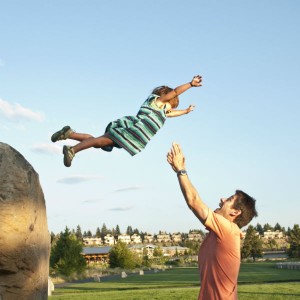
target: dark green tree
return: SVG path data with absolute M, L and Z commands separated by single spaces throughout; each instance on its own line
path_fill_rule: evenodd
M 258 223 L 257 223 L 256 227 L 254 229 L 261 235 L 263 235 L 264 231 L 262 225 Z
M 295 224 L 293 228 L 288 232 L 288 241 L 290 245 L 290 249 L 289 247 L 288 252 L 289 257 L 294 258 L 300 258 L 300 229 L 298 224 Z
M 274 227 L 275 232 L 276 230 L 281 231 L 282 231 L 282 228 L 278 222 L 277 222 Z
M 128 226 L 126 232 L 126 234 L 131 236 L 133 234 L 133 230 L 131 226 Z
M 139 235 L 140 234 L 138 229 L 136 228 L 133 230 L 133 234 L 135 234 Z
M 144 242 L 144 238 L 146 233 L 145 233 L 141 231 L 140 234 L 142 242 L 143 243 Z
M 151 266 L 151 262 L 149 258 L 148 251 L 145 247 L 143 250 L 143 259 L 142 264 L 147 267 L 150 267 Z
M 116 225 L 115 231 L 115 235 L 117 236 L 121 235 L 121 231 L 119 225 Z
M 81 254 L 83 249 L 82 242 L 77 239 L 76 235 L 71 233 L 67 226 L 65 231 L 61 233 L 56 243 L 51 250 L 50 263 L 50 267 L 57 271 L 58 273 L 63 275 L 68 276 L 75 274 L 79 274 L 83 273 L 86 267 L 86 262 L 84 258 Z
M 96 237 L 99 238 L 101 237 L 101 232 L 99 227 L 97 227 L 96 232 Z
M 275 239 L 271 239 L 266 242 L 266 246 L 271 250 L 276 250 L 278 247 L 278 245 Z
M 89 229 L 87 232 L 87 237 L 89 238 L 93 237 L 92 233 Z
M 136 267 L 137 265 L 137 258 L 135 254 L 134 256 L 134 253 L 130 251 L 125 243 L 121 242 L 117 242 L 117 244 L 113 246 L 109 253 L 109 257 L 110 267 L 113 268 L 120 267 L 118 268 L 128 269 L 132 269 Z
M 264 232 L 268 230 L 273 231 L 274 229 L 270 224 L 266 223 L 265 225 L 264 223 L 263 230 Z
M 103 223 L 101 230 L 101 237 L 104 241 L 104 237 L 108 234 L 108 230 L 105 223 Z
M 77 239 L 82 240 L 83 237 L 80 225 L 78 225 L 76 230 L 76 234 L 75 232 Z
M 50 235 L 51 245 L 56 241 L 56 236 L 52 231 Z
M 262 257 L 263 251 L 263 243 L 259 236 L 259 234 L 257 233 L 252 225 L 249 225 L 248 229 L 247 229 L 245 238 L 242 249 L 241 250 L 241 257 L 244 258 L 252 257 L 254 262 L 257 258 Z

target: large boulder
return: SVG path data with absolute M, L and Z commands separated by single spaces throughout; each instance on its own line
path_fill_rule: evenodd
M 33 300 L 48 299 L 48 293 L 49 258 L 50 250 L 50 237 L 47 224 L 45 201 L 38 175 L 32 167 L 21 154 L 7 144 L 0 143 L 0 300 Z

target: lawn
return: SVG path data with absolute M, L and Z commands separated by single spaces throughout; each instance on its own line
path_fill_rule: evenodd
M 56 288 L 53 294 L 49 299 L 54 300 L 62 299 L 83 300 L 110 299 L 135 300 L 158 299 L 180 299 L 184 300 L 197 299 L 199 288 L 199 278 L 197 268 L 176 268 L 156 273 L 149 273 L 142 276 L 135 274 L 131 275 L 126 278 L 115 277 L 108 280 L 103 278 L 100 283 L 93 282 L 69 285 L 63 288 Z M 272 261 L 255 263 L 242 264 L 239 279 L 239 285 L 238 292 L 240 300 L 251 300 L 255 299 L 260 300 L 285 300 L 300 299 L 300 270 L 277 269 Z

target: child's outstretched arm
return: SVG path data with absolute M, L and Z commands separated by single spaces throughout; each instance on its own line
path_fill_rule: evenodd
M 169 117 L 177 117 L 182 115 L 187 114 L 194 110 L 195 105 L 190 105 L 187 109 L 183 110 L 173 110 L 167 111 L 166 116 Z
M 192 87 L 197 87 L 202 86 L 202 77 L 199 75 L 195 75 L 197 76 L 194 76 L 191 82 L 187 83 L 184 84 L 177 87 L 173 90 L 165 95 L 162 95 L 159 100 L 161 102 L 167 102 L 173 98 L 183 93 L 187 90 Z

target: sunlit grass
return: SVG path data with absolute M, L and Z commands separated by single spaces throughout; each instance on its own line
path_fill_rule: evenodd
M 136 274 L 128 276 L 127 278 L 115 277 L 107 281 L 104 279 L 99 283 L 94 282 L 88 283 L 70 285 L 63 288 L 56 289 L 50 300 L 63 299 L 85 300 L 104 299 L 140 300 L 151 299 L 183 299 L 196 299 L 199 291 L 199 276 L 197 268 L 175 268 L 155 273 L 150 273 L 143 276 Z M 272 261 L 255 263 L 242 264 L 239 279 L 239 289 L 238 287 L 239 300 L 249 299 L 266 300 L 285 300 L 300 299 L 300 270 L 277 269 Z

